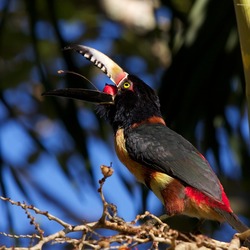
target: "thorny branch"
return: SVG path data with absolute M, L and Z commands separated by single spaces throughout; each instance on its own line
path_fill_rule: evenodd
M 125 221 L 117 215 L 117 207 L 113 204 L 106 202 L 103 190 L 103 186 L 107 178 L 113 174 L 113 168 L 102 165 L 101 169 L 103 177 L 99 182 L 100 186 L 98 190 L 103 204 L 103 212 L 101 218 L 97 221 L 74 226 L 62 220 L 46 211 L 42 211 L 34 206 L 19 202 L 0 196 L 1 200 L 22 208 L 26 213 L 31 225 L 33 225 L 36 232 L 32 235 L 16 235 L 0 232 L 4 236 L 17 239 L 24 238 L 32 240 L 33 245 L 26 247 L 12 247 L 0 246 L 0 250 L 41 250 L 46 243 L 71 244 L 76 249 L 132 249 L 137 246 L 142 244 L 149 243 L 149 249 L 158 249 L 160 244 L 165 244 L 166 248 L 179 250 L 184 249 L 220 249 L 224 250 L 229 249 L 247 249 L 240 246 L 240 242 L 239 238 L 235 236 L 230 243 L 220 242 L 202 235 L 186 235 L 175 230 L 170 229 L 169 226 L 154 215 L 148 212 L 136 216 L 135 220 L 128 222 Z M 35 217 L 31 215 L 30 211 L 46 217 L 47 219 L 55 222 L 62 226 L 63 229 L 53 234 L 45 236 L 44 232 L 36 221 Z M 112 236 L 104 236 L 97 233 L 95 229 L 107 229 L 115 231 Z M 154 225 L 142 224 L 138 223 L 146 218 L 148 218 L 155 221 Z M 83 237 L 77 238 L 68 235 L 73 232 L 81 232 Z

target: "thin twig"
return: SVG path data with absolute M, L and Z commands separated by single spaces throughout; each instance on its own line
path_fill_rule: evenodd
M 57 244 L 71 244 L 76 250 L 80 250 L 84 248 L 93 249 L 129 249 L 147 243 L 151 243 L 150 249 L 154 250 L 158 250 L 160 243 L 168 245 L 173 249 L 196 249 L 200 248 L 205 249 L 245 249 L 240 247 L 240 241 L 237 236 L 229 243 L 222 242 L 200 235 L 183 234 L 175 230 L 170 229 L 169 226 L 154 215 L 147 211 L 141 215 L 137 215 L 133 221 L 127 222 L 118 216 L 117 207 L 113 204 L 107 202 L 103 192 L 103 188 L 106 181 L 113 173 L 113 168 L 102 165 L 101 169 L 103 177 L 99 182 L 99 187 L 98 191 L 103 205 L 103 213 L 98 221 L 85 223 L 81 225 L 72 225 L 60 219 L 46 211 L 42 211 L 32 205 L 28 205 L 24 203 L 14 201 L 9 198 L 0 196 L 0 199 L 13 205 L 21 207 L 27 215 L 32 225 L 34 225 L 38 233 L 31 235 L 22 235 L 8 234 L 4 232 L 0 234 L 10 238 L 20 239 L 18 238 L 38 239 L 37 243 L 31 242 L 35 245 L 27 247 L 15 247 L 15 250 L 41 250 L 46 243 Z M 30 210 L 36 213 L 44 216 L 48 219 L 54 221 L 63 227 L 63 229 L 50 235 L 45 236 L 39 224 L 35 221 L 35 217 L 31 215 Z M 110 236 L 104 236 L 96 232 L 97 229 L 106 229 L 111 230 L 115 233 Z M 153 220 L 156 224 L 145 224 L 137 225 L 146 218 Z M 82 232 L 81 238 L 76 238 L 68 234 L 74 232 Z M 0 246 L 0 250 L 13 250 L 13 247 Z M 117 243 L 114 245 L 110 244 Z

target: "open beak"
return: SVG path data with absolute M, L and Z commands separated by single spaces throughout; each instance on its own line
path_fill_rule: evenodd
M 111 80 L 116 86 L 107 85 L 104 87 L 103 92 L 95 90 L 82 89 L 78 88 L 71 88 L 59 89 L 47 91 L 42 94 L 44 96 L 56 96 L 76 99 L 88 102 L 102 104 L 113 104 L 117 90 L 118 86 L 122 82 L 127 78 L 128 74 L 118 65 L 111 59 L 107 56 L 101 52 L 95 49 L 86 46 L 78 45 L 72 45 L 63 49 L 68 50 L 74 50 L 82 55 L 105 73 Z

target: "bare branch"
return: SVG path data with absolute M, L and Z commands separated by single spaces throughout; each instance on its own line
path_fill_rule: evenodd
M 80 250 L 84 248 L 97 249 L 130 249 L 133 247 L 147 243 L 151 243 L 150 249 L 159 249 L 159 244 L 164 244 L 172 249 L 220 249 L 224 250 L 229 249 L 247 249 L 240 246 L 240 240 L 237 234 L 229 243 L 217 241 L 202 235 L 184 234 L 170 228 L 166 223 L 162 222 L 159 218 L 147 211 L 141 215 L 137 215 L 133 221 L 127 222 L 118 216 L 117 207 L 113 204 L 107 202 L 103 192 L 103 187 L 106 181 L 113 173 L 113 168 L 102 165 L 101 169 L 103 177 L 99 182 L 100 185 L 98 191 L 103 204 L 103 212 L 101 218 L 95 222 L 90 222 L 74 226 L 60 219 L 46 211 L 42 211 L 32 205 L 28 205 L 25 203 L 17 202 L 5 197 L 0 196 L 0 199 L 11 204 L 22 208 L 26 213 L 31 225 L 34 225 L 36 232 L 32 235 L 16 235 L 3 232 L 1 234 L 7 237 L 20 239 L 18 238 L 36 239 L 37 242 L 28 247 L 15 247 L 14 250 L 41 250 L 45 244 L 49 243 L 58 244 L 71 244 L 74 248 Z M 49 220 L 51 220 L 62 226 L 62 230 L 50 235 L 45 236 L 43 231 L 33 215 L 29 212 L 31 211 L 44 216 Z M 110 236 L 104 236 L 97 233 L 96 229 L 106 229 L 111 230 L 115 233 Z M 82 232 L 81 238 L 74 238 L 68 234 L 73 232 Z M 155 224 L 139 224 L 145 219 L 154 220 Z M 0 250 L 12 250 L 13 247 L 0 246 Z

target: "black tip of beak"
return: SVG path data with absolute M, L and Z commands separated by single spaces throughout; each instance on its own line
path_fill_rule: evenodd
M 93 90 L 82 89 L 76 88 L 68 88 L 64 89 L 59 89 L 47 91 L 43 93 L 42 92 L 42 96 L 54 96 L 70 98 L 80 100 L 87 102 L 102 104 L 113 104 L 113 102 L 114 96 L 99 91 Z

